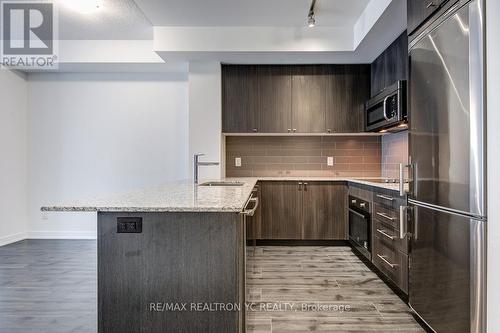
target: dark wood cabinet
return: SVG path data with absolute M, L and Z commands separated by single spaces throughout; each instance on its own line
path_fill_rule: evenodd
M 325 182 L 305 182 L 303 186 L 303 212 L 302 216 L 303 226 L 303 239 L 310 239 L 314 240 L 327 239 L 344 240 L 348 238 L 347 213 L 347 188 L 344 184 Z
M 243 66 L 238 65 L 234 66 L 222 66 L 222 96 L 223 114 L 222 112 L 223 131 L 227 133 L 259 132 L 260 119 L 258 81 L 257 70 L 255 66 Z
M 418 28 L 448 0 L 407 0 L 407 22 L 408 34 L 412 34 Z
M 364 128 L 363 124 L 364 104 L 370 95 L 370 65 L 299 65 L 295 66 L 281 65 L 222 65 L 222 107 L 223 133 L 250 133 L 254 132 L 269 133 L 347 133 L 363 132 Z
M 307 133 L 324 133 L 326 130 L 325 126 L 326 108 L 326 80 L 322 66 L 294 66 L 292 70 L 292 132 Z
M 261 182 L 261 199 L 262 211 L 260 239 L 277 240 L 281 239 L 300 240 L 347 240 L 347 187 L 344 183 L 324 182 L 269 181 Z
M 371 95 L 372 97 L 387 87 L 399 80 L 407 80 L 408 76 L 408 37 L 405 31 L 371 64 Z
M 262 212 L 261 235 L 261 239 L 302 239 L 302 223 L 301 219 L 302 213 L 302 193 L 297 182 L 279 181 L 274 181 L 270 182 L 261 182 L 261 208 Z
M 370 98 L 370 65 L 330 65 L 325 67 L 326 101 L 326 133 L 355 133 L 364 131 L 364 103 Z
M 291 108 L 291 97 L 292 95 L 290 66 L 270 66 L 257 66 L 259 85 L 259 94 L 260 126 L 260 132 L 269 133 L 280 133 L 287 132 L 292 129 Z

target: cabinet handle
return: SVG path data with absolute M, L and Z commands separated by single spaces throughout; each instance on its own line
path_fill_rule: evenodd
M 385 195 L 377 194 L 376 196 L 379 198 L 390 201 L 393 201 L 394 199 L 395 198 L 391 197 Z
M 376 255 L 385 263 L 392 268 L 394 268 L 398 265 L 390 263 L 386 258 L 386 256 L 383 256 L 379 254 Z
M 432 1 L 428 3 L 426 7 L 428 9 L 432 7 L 433 7 L 437 6 L 433 3 L 435 2 L 433 2 Z
M 388 234 L 383 230 L 381 229 L 376 229 L 378 233 L 379 233 L 388 238 L 391 240 L 394 240 L 395 238 L 395 237 Z
M 291 129 L 286 130 L 290 133 L 291 131 Z
M 327 133 L 331 133 L 332 132 L 331 129 L 327 129 Z
M 303 183 L 304 186 L 304 190 L 307 190 L 306 186 L 309 184 L 306 182 Z
M 396 218 L 391 217 L 388 215 L 384 213 L 377 212 L 376 214 L 379 216 L 380 216 L 391 221 L 394 221 L 395 219 Z
M 253 128 L 252 131 L 254 132 L 258 132 L 258 129 L 257 128 Z
M 302 189 L 302 187 L 300 187 L 304 184 L 301 182 L 299 182 L 298 185 L 298 190 L 301 191 Z
M 246 207 L 245 206 L 245 210 L 241 213 L 247 216 L 254 216 L 256 210 L 259 204 L 259 199 L 256 197 L 251 197 L 248 201 L 248 203 L 252 202 L 254 203 L 254 207 L 251 209 L 246 209 Z
M 296 129 L 293 129 L 293 132 L 296 132 Z

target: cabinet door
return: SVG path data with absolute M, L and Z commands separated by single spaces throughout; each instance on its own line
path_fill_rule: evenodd
M 386 59 L 385 55 L 385 51 L 378 57 L 377 57 L 371 65 L 371 96 L 373 97 L 384 89 L 386 85 L 385 71 Z
M 369 99 L 370 87 L 370 65 L 333 65 L 325 67 L 326 75 L 326 132 L 341 133 L 362 132 L 364 129 L 364 103 Z
M 225 65 L 222 68 L 222 105 L 223 127 L 223 132 L 230 133 L 235 133 L 258 132 L 260 119 L 258 92 L 257 66 Z
M 271 182 L 262 182 L 261 187 L 261 202 L 262 206 L 261 235 L 262 239 L 302 239 L 302 191 L 297 182 L 275 181 Z
M 407 20 L 408 34 L 412 34 L 421 24 L 425 22 L 428 17 L 430 16 L 439 8 L 440 4 L 446 2 L 442 0 L 407 0 Z
M 291 127 L 291 75 L 289 66 L 274 66 L 271 65 L 267 66 L 258 66 L 259 92 L 260 126 L 260 132 L 271 133 L 278 133 L 287 132 Z
M 325 126 L 326 106 L 326 79 L 322 69 L 325 67 L 311 65 L 309 66 L 294 66 L 292 72 L 292 131 L 303 133 L 324 133 L 326 130 Z
M 373 97 L 385 88 L 399 80 L 407 80 L 408 76 L 407 74 L 408 66 L 408 37 L 405 31 L 371 64 L 371 96 Z
M 347 207 L 347 186 L 343 184 L 323 182 L 306 182 L 304 186 L 303 195 L 303 239 L 310 240 L 319 239 L 338 240 L 344 240 L 348 239 Z

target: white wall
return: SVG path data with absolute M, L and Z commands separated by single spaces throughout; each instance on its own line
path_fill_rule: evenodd
M 221 70 L 220 63 L 216 62 L 191 62 L 189 66 L 189 164 L 190 178 L 192 178 L 192 157 L 194 153 L 203 153 L 206 155 L 200 158 L 201 161 L 217 161 L 221 164 L 218 166 L 208 166 L 200 167 L 199 179 L 216 178 L 220 178 L 224 169 L 222 163 L 223 162 L 221 126 L 222 120 L 221 112 L 222 108 L 221 103 Z
M 500 21 L 497 16 L 500 12 L 500 1 L 496 0 L 486 0 L 487 13 L 486 18 L 487 30 L 487 115 L 488 147 L 487 149 L 488 159 L 487 163 L 488 167 L 488 227 L 488 242 L 487 253 L 488 257 L 487 306 L 488 312 L 487 316 L 488 324 L 488 332 L 492 333 L 500 331 L 500 172 L 500 149 L 497 147 L 500 142 L 500 132 L 497 127 L 500 122 L 500 43 L 498 43 L 498 33 L 500 30 Z
M 39 209 L 43 204 L 51 204 L 118 192 L 130 189 L 150 186 L 171 180 L 187 178 L 188 128 L 188 87 L 186 74 L 149 73 L 145 74 L 30 74 L 29 81 L 29 194 L 29 238 L 45 238 L 96 237 L 96 214 L 68 213 L 56 213 L 42 214 Z
M 27 125 L 27 83 L 24 75 L 4 69 L 0 69 L 0 99 L 1 103 L 0 112 L 0 246 L 12 242 L 19 240 L 25 237 L 27 222 Z

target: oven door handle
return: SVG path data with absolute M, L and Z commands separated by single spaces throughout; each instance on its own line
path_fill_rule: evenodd
M 367 219 L 367 216 L 364 215 L 350 208 L 349 207 L 349 212 L 350 212 L 358 216 L 364 218 L 362 219 Z

